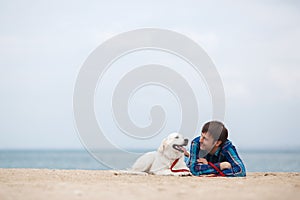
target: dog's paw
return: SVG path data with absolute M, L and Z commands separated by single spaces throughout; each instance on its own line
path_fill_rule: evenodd
M 180 177 L 186 176 L 190 176 L 193 175 L 189 172 L 178 172 L 173 175 L 177 176 L 181 176 Z

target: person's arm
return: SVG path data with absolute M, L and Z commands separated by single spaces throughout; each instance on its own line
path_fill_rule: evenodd
M 198 162 L 198 157 L 199 151 L 200 145 L 199 147 L 199 142 L 193 141 L 192 140 L 190 151 L 190 159 L 188 165 L 188 166 L 192 174 L 196 176 L 203 175 L 214 174 L 218 174 L 218 172 L 213 168 L 210 165 Z M 220 167 L 219 165 L 218 167 Z
M 182 150 L 184 155 L 184 161 L 186 164 L 187 166 L 189 162 L 189 155 L 190 157 L 189 152 L 184 148 L 186 147 L 181 147 Z
M 225 148 L 224 154 L 227 160 L 231 165 L 231 167 L 232 168 L 228 169 L 221 171 L 227 176 L 243 177 L 246 176 L 246 172 L 245 167 L 242 161 L 238 155 L 238 154 L 234 146 L 230 145 L 226 150 Z
M 185 157 L 189 158 L 190 155 L 188 151 L 183 147 L 180 149 L 182 149 Z
M 199 163 L 195 163 L 191 165 L 190 170 L 193 175 L 198 176 L 203 175 L 218 174 L 218 173 L 214 168 L 207 164 Z M 217 164 L 216 166 L 218 167 Z
M 244 165 L 237 152 L 234 146 L 233 145 L 227 146 L 223 151 L 226 158 L 227 162 L 212 163 L 221 170 L 225 176 L 232 177 L 242 177 L 246 176 L 246 171 Z
M 219 167 L 217 167 L 221 170 L 229 169 L 231 168 L 231 164 L 230 163 L 225 161 L 226 162 L 222 162 L 213 164 L 213 165 L 217 164 Z M 196 160 L 199 162 L 197 163 L 208 164 L 209 164 L 207 160 L 204 158 L 200 158 Z

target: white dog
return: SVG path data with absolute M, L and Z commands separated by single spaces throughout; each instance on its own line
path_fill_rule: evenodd
M 182 147 L 188 145 L 188 139 L 185 139 L 181 134 L 177 133 L 172 133 L 166 138 L 162 142 L 160 146 L 157 151 L 149 152 L 143 155 L 136 160 L 132 167 L 131 172 L 137 172 L 148 173 L 156 175 L 166 175 L 183 176 L 190 175 L 190 172 L 186 165 L 184 161 L 184 157 Z

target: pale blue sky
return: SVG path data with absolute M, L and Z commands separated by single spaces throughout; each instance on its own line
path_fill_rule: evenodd
M 204 48 L 217 67 L 224 84 L 226 99 L 226 110 L 225 123 L 229 129 L 230 137 L 239 148 L 277 148 L 282 149 L 295 148 L 300 149 L 298 127 L 300 116 L 300 57 L 300 3 L 296 1 L 165 1 L 17 1 L 6 1 L 0 0 L 0 95 L 0 149 L 17 148 L 83 148 L 76 132 L 73 120 L 72 101 L 74 85 L 81 66 L 90 53 L 104 41 L 117 34 L 139 28 L 151 27 L 174 30 L 191 38 Z M 209 120 L 208 116 L 201 119 L 200 125 Z

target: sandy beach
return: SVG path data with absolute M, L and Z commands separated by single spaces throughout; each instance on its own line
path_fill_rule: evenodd
M 247 177 L 243 178 L 203 177 L 185 177 L 157 176 L 151 175 L 147 176 L 131 175 L 115 175 L 113 171 L 79 170 L 61 170 L 39 169 L 0 169 L 0 200 L 37 199 L 49 199 L 53 200 L 64 199 L 85 199 L 89 200 L 98 199 L 131 199 L 129 200 L 142 199 L 171 199 L 171 200 L 188 198 L 213 199 L 273 199 L 298 199 L 300 195 L 300 173 L 248 173 Z

